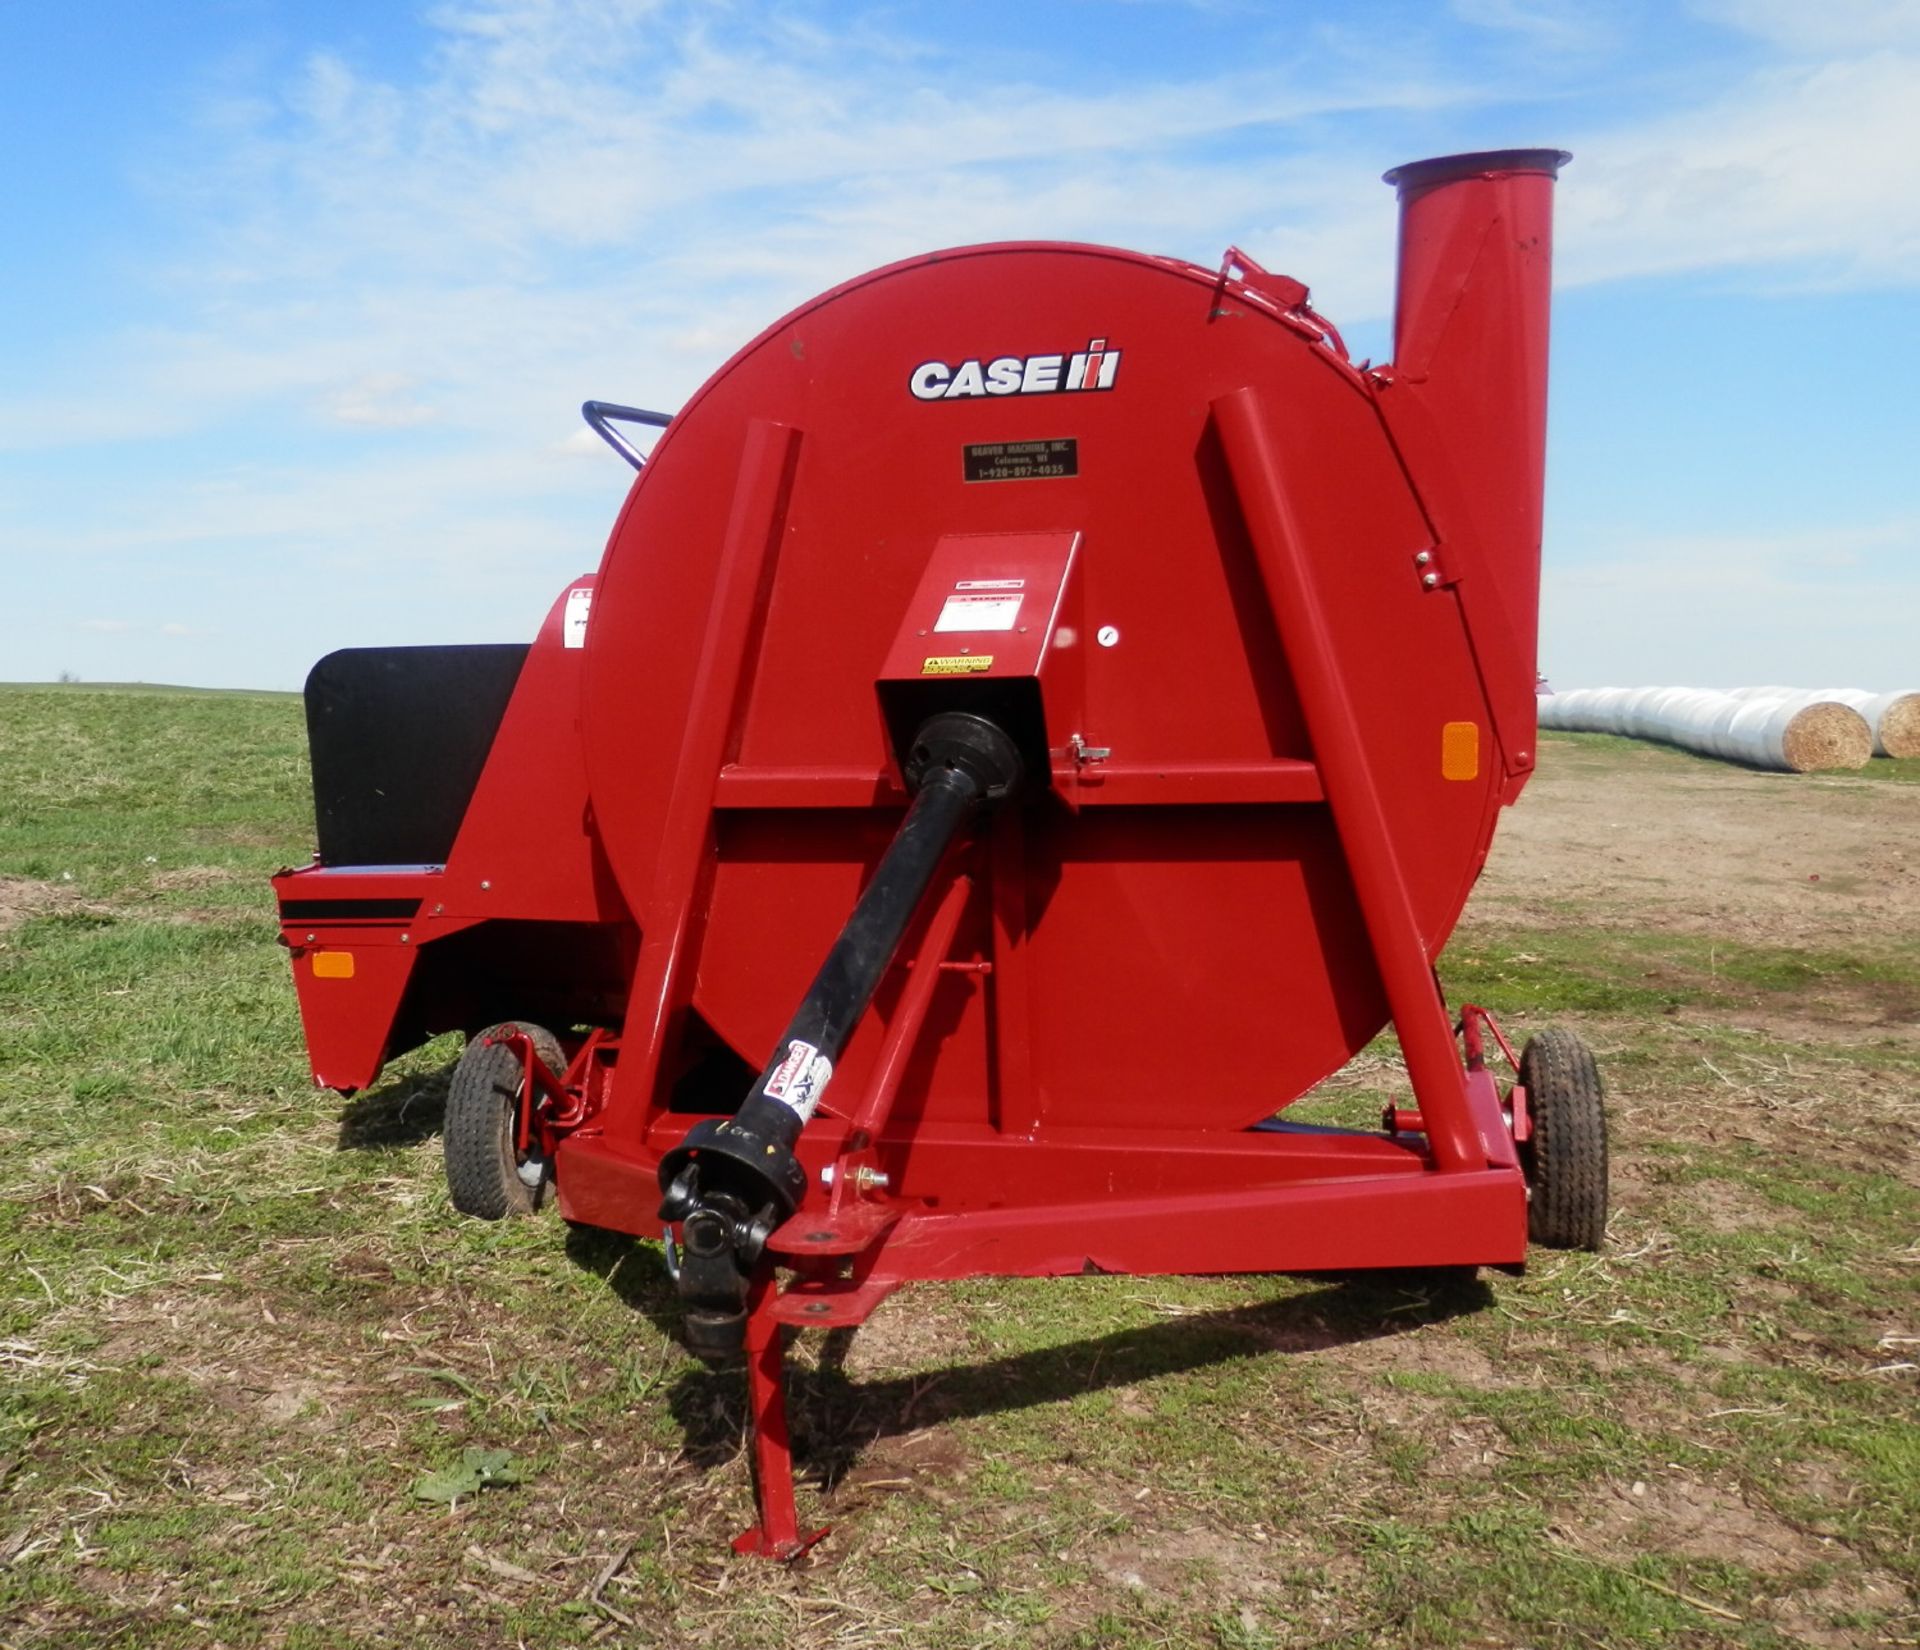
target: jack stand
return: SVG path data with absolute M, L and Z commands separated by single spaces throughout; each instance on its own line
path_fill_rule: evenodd
M 747 1312 L 745 1342 L 754 1480 L 759 1523 L 734 1539 L 733 1551 L 745 1555 L 769 1557 L 790 1562 L 801 1557 L 830 1532 L 826 1525 L 802 1534 L 798 1524 L 785 1400 L 782 1328 L 775 1315 L 779 1284 L 770 1266 L 753 1285 Z

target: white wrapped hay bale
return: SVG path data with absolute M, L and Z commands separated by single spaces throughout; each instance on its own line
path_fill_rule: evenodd
M 1873 752 L 1873 735 L 1861 713 L 1849 705 L 1789 689 L 1744 690 L 1741 694 L 1675 687 L 1578 689 L 1539 699 L 1539 725 L 1553 730 L 1600 732 L 1665 742 L 1699 753 L 1775 770 L 1800 772 L 1863 767 Z
M 1801 694 L 1811 701 L 1836 701 L 1857 710 L 1873 732 L 1873 755 L 1889 757 L 1920 757 L 1920 688 L 1877 693 L 1860 688 L 1825 688 L 1817 690 L 1801 690 L 1779 687 L 1732 689 L 1736 697 Z
M 1876 755 L 1899 758 L 1920 757 L 1920 688 L 1867 695 L 1861 703 L 1851 697 L 1852 689 L 1834 695 L 1857 709 L 1868 722 L 1874 733 Z

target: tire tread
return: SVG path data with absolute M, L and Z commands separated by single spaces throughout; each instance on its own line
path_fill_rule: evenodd
M 489 1037 L 515 1024 L 529 1035 L 539 1058 L 553 1070 L 564 1070 L 565 1058 L 555 1036 L 522 1020 L 491 1027 L 473 1036 L 456 1066 L 449 1087 L 443 1142 L 445 1171 L 452 1202 L 460 1213 L 490 1221 L 534 1212 L 543 1201 L 548 1187 L 530 1188 L 517 1174 L 510 1129 L 523 1076 L 509 1046 L 487 1043 Z
M 1520 1081 L 1526 1090 L 1533 1132 L 1522 1153 L 1530 1187 L 1529 1240 L 1548 1247 L 1599 1251 L 1604 1242 L 1608 1210 L 1608 1149 L 1604 1091 L 1597 1065 L 1585 1042 L 1570 1029 L 1552 1026 L 1528 1041 L 1520 1062 Z

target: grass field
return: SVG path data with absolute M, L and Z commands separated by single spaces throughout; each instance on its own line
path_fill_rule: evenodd
M 736 1387 L 681 1354 L 657 1249 L 537 1220 L 491 1226 L 452 1218 L 440 1178 L 438 1124 L 451 1043 L 425 1048 L 349 1103 L 311 1088 L 265 875 L 310 848 L 301 715 L 293 697 L 0 688 L 0 1646 L 486 1645 L 849 1646 L 1875 1645 L 1920 1643 L 1920 1158 L 1913 1131 L 1920 1086 L 1919 764 L 1814 780 L 1757 776 L 1610 739 L 1550 738 L 1443 971 L 1522 1034 L 1553 1019 L 1579 1027 L 1599 1050 L 1614 1101 L 1615 1211 L 1604 1254 L 1537 1256 L 1527 1275 L 1462 1286 L 1279 1279 L 989 1282 L 905 1290 L 851 1341 L 803 1338 L 793 1354 L 803 1505 L 835 1529 L 810 1566 L 787 1569 L 725 1555 L 751 1504 Z M 519 1480 L 446 1505 L 416 1498 L 416 1484 L 479 1448 L 510 1452 Z M 1372 1119 L 1396 1075 L 1378 1047 L 1307 1104 L 1316 1115 Z

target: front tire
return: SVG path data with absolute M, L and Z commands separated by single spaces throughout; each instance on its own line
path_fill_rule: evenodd
M 1551 1027 L 1531 1039 L 1522 1052 L 1518 1077 L 1525 1090 L 1533 1132 L 1517 1149 L 1529 1189 L 1529 1237 L 1532 1242 L 1554 1248 L 1598 1251 L 1604 1242 L 1608 1210 L 1608 1149 L 1602 1080 L 1590 1050 L 1574 1031 Z
M 524 1157 L 515 1150 L 516 1121 L 526 1073 L 513 1047 L 488 1041 L 491 1037 L 518 1028 L 530 1038 L 536 1056 L 555 1074 L 565 1071 L 566 1058 L 554 1034 L 525 1022 L 507 1022 L 473 1036 L 455 1069 L 449 1089 L 443 1143 L 446 1175 L 453 1204 L 463 1214 L 490 1221 L 534 1212 L 544 1203 L 551 1185 L 551 1167 L 534 1147 Z

